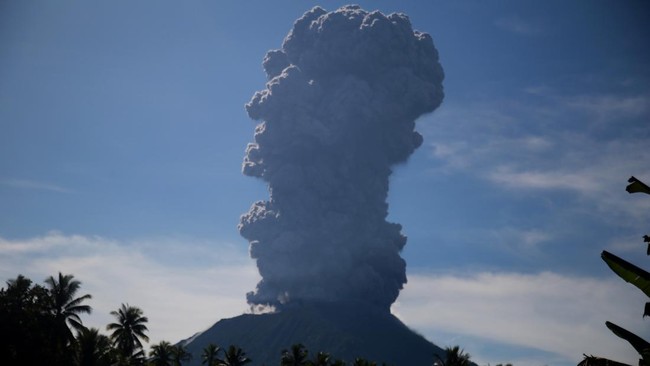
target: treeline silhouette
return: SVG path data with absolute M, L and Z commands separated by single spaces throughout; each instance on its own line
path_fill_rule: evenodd
M 92 298 L 90 294 L 78 295 L 82 283 L 69 274 L 65 275 L 59 272 L 57 277 L 49 276 L 41 286 L 22 275 L 6 281 L 6 288 L 0 289 L 0 353 L 3 365 L 102 366 L 172 366 L 180 366 L 192 360 L 192 356 L 182 344 L 172 344 L 166 340 L 152 345 L 147 356 L 143 343 L 149 341 L 147 324 L 148 319 L 140 308 L 123 303 L 117 310 L 111 312 L 116 321 L 105 326 L 110 335 L 101 334 L 99 329 L 84 327 L 80 315 L 91 313 L 92 308 L 83 302 Z M 307 348 L 300 343 L 281 351 L 279 362 L 281 366 L 346 366 L 346 362 L 335 358 L 325 352 L 316 352 L 311 358 Z M 200 354 L 201 364 L 209 366 L 243 366 L 253 362 L 242 349 L 235 345 L 224 348 L 210 343 Z M 432 356 L 432 364 L 443 366 L 471 366 L 470 355 L 456 346 L 446 348 L 445 357 Z M 377 366 L 376 362 L 357 357 L 349 366 Z

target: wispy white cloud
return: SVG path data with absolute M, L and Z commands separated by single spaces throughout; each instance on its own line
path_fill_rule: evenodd
M 646 114 L 650 111 L 650 95 L 638 95 L 626 96 L 607 94 L 601 95 L 580 95 L 572 97 L 566 99 L 565 102 L 568 107 L 574 108 L 588 113 L 603 120 L 616 120 L 620 118 L 630 116 L 634 117 Z
M 607 320 L 614 322 L 642 336 L 650 335 L 641 317 L 642 307 L 646 300 L 642 292 L 612 275 L 612 279 L 605 280 L 586 277 L 575 277 L 547 272 L 537 274 L 495 273 L 484 272 L 468 275 L 444 275 L 410 274 L 408 283 L 393 308 L 394 312 L 408 324 L 440 345 L 451 345 L 460 343 L 456 337 L 467 337 L 501 344 L 537 350 L 556 355 L 556 359 L 543 362 L 537 357 L 525 359 L 518 355 L 503 352 L 498 356 L 488 350 L 464 347 L 479 365 L 516 360 L 518 366 L 548 364 L 577 364 L 583 353 L 607 357 L 634 365 L 639 357 L 629 345 L 612 334 L 603 324 Z M 436 338 L 444 334 L 446 339 Z
M 563 156 L 553 159 L 549 159 L 549 163 L 541 162 L 528 165 L 514 159 L 510 162 L 498 161 L 490 168 L 484 169 L 481 173 L 484 178 L 504 189 L 536 191 L 560 191 L 571 192 L 575 199 L 584 203 L 583 208 L 589 207 L 595 212 L 606 213 L 610 219 L 625 218 L 635 222 L 641 219 L 640 213 L 650 211 L 650 201 L 629 196 L 624 190 L 628 176 L 634 175 L 645 181 L 650 181 L 650 166 L 644 162 L 650 161 L 650 153 L 644 148 L 645 142 L 636 140 L 603 142 L 592 140 L 588 142 L 576 137 L 572 139 L 578 146 L 567 147 L 568 141 L 563 143 Z
M 100 237 L 92 237 L 52 232 L 40 237 L 13 240 L 0 237 L 0 275 L 6 280 L 22 274 L 39 284 L 48 276 L 61 272 L 73 275 L 82 282 L 82 293 L 90 293 L 94 298 L 87 303 L 94 308 L 93 315 L 83 318 L 84 324 L 102 329 L 114 319 L 108 314 L 124 303 L 140 307 L 149 319 L 149 327 L 152 344 L 161 340 L 176 341 L 203 330 L 221 318 L 236 316 L 246 311 L 245 293 L 253 289 L 259 278 L 253 262 L 249 260 L 246 252 L 227 244 L 199 240 L 179 239 L 119 241 Z
M 424 126 L 425 141 L 430 141 L 432 157 L 442 163 L 438 171 L 449 174 L 457 172 L 469 173 L 485 180 L 504 190 L 553 191 L 571 192 L 575 197 L 602 211 L 613 211 L 616 215 L 638 216 L 639 209 L 650 209 L 649 202 L 639 200 L 631 203 L 621 199 L 620 192 L 630 174 L 650 181 L 650 154 L 645 137 L 648 131 L 647 120 L 650 116 L 650 98 L 644 93 L 622 96 L 611 94 L 560 95 L 550 86 L 523 92 L 534 96 L 503 100 L 480 100 L 462 104 L 449 102 L 435 116 L 435 122 Z
M 47 191 L 61 193 L 72 193 L 72 190 L 53 184 L 42 182 L 30 180 L 12 179 L 0 179 L 0 185 L 20 189 L 34 190 Z
M 521 256 L 534 256 L 542 252 L 540 246 L 542 246 L 553 239 L 553 234 L 535 228 L 527 229 L 512 227 L 503 227 L 501 228 L 491 230 L 488 234 L 496 245 L 509 252 Z

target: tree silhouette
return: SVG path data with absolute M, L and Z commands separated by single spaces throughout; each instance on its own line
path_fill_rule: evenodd
M 437 354 L 436 356 L 442 365 L 443 366 L 471 366 L 471 360 L 470 362 L 471 355 L 465 352 L 457 345 L 453 347 L 445 347 L 445 360 L 442 360 Z M 434 365 L 438 363 L 436 362 Z
M 45 359 L 51 359 L 55 352 L 50 331 L 53 326 L 53 318 L 49 312 L 49 295 L 46 289 L 39 285 L 32 285 L 32 281 L 21 274 L 14 279 L 6 281 L 6 288 L 0 289 L 0 352 L 3 364 L 14 365 L 23 365 L 36 364 Z
M 66 341 L 73 342 L 75 338 L 72 329 L 79 331 L 84 329 L 82 322 L 79 315 L 83 313 L 90 314 L 93 309 L 88 305 L 82 305 L 82 302 L 93 297 L 89 294 L 76 298 L 74 297 L 80 288 L 81 282 L 73 279 L 74 275 L 63 275 L 60 271 L 56 280 L 52 275 L 45 280 L 50 296 L 50 311 L 53 313 L 56 327 L 55 331 L 65 337 Z
M 172 364 L 175 366 L 181 366 L 183 362 L 192 360 L 192 354 L 189 352 L 187 350 L 183 345 L 179 344 L 177 345 L 172 347 Z
M 312 360 L 307 363 L 311 366 L 329 366 L 330 364 L 330 358 L 331 358 L 329 354 L 321 351 L 320 351 L 314 356 L 313 360 Z
M 171 366 L 173 363 L 174 351 L 174 347 L 169 342 L 165 341 L 161 341 L 161 342 L 151 347 L 150 356 L 150 361 L 153 366 Z
M 368 360 L 364 358 L 356 358 L 353 364 L 353 366 L 376 366 L 376 363 Z
M 303 366 L 307 365 L 308 359 L 308 352 L 303 344 L 295 344 L 291 346 L 290 350 L 283 350 L 281 356 L 281 366 Z
M 88 294 L 79 297 L 75 297 L 80 288 L 81 283 L 73 278 L 75 277 L 71 274 L 65 275 L 59 272 L 57 277 L 50 276 L 44 280 L 46 285 L 48 294 L 48 312 L 52 315 L 53 324 L 47 328 L 50 334 L 53 350 L 49 359 L 51 364 L 58 365 L 69 365 L 72 361 L 73 357 L 73 353 L 70 349 L 75 341 L 75 335 L 73 331 L 79 332 L 84 328 L 81 319 L 79 315 L 83 313 L 91 313 L 92 308 L 88 305 L 83 305 L 82 302 L 92 297 Z
M 149 339 L 145 332 L 148 330 L 145 324 L 148 322 L 148 318 L 143 316 L 143 312 L 140 308 L 124 304 L 116 311 L 111 311 L 111 314 L 117 318 L 117 322 L 108 324 L 106 328 L 111 332 L 110 338 L 122 357 L 121 363 L 133 364 L 141 362 L 144 355 L 142 348 L 142 340 L 148 343 Z
M 79 333 L 76 339 L 75 365 L 80 366 L 110 366 L 113 362 L 113 350 L 109 339 L 107 336 L 100 334 L 98 328 L 84 328 Z
M 16 278 L 6 281 L 7 287 L 6 291 L 3 288 L 3 294 L 7 296 L 8 302 L 2 305 L 16 310 L 22 309 L 28 307 L 33 303 L 35 295 L 32 290 L 32 281 L 20 274 Z
M 584 360 L 577 364 L 577 366 L 630 366 L 630 365 L 614 361 L 604 358 L 597 357 L 592 355 L 588 356 L 584 353 Z
M 242 366 L 253 361 L 247 357 L 244 351 L 240 348 L 234 345 L 230 345 L 225 353 L 224 358 L 221 363 L 222 365 L 227 366 Z
M 209 345 L 204 348 L 201 356 L 202 364 L 206 364 L 208 366 L 216 366 L 222 363 L 222 359 L 221 361 L 218 357 L 221 348 L 211 342 Z

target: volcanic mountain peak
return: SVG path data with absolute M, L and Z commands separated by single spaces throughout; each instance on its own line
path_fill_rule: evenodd
M 342 359 L 350 364 L 359 357 L 389 365 L 402 366 L 432 365 L 436 354 L 442 356 L 445 352 L 410 329 L 392 314 L 376 309 L 360 307 L 356 304 L 334 303 L 309 303 L 286 308 L 276 313 L 258 314 L 245 314 L 233 318 L 220 320 L 209 329 L 187 342 L 187 349 L 194 354 L 193 365 L 199 365 L 202 349 L 212 342 L 224 349 L 232 344 L 242 348 L 253 361 L 252 365 L 272 365 L 279 364 L 282 350 L 288 349 L 294 344 L 303 344 L 310 353 L 310 358 L 320 351 L 329 353 L 333 359 Z

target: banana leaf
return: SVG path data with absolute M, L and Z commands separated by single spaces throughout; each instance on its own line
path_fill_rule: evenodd
M 650 364 L 650 343 L 649 343 L 638 336 L 615 324 L 607 321 L 606 326 L 615 334 L 619 337 L 629 342 L 634 348 L 642 357 L 645 364 Z
M 630 365 L 611 360 L 604 358 L 598 357 L 591 355 L 590 356 L 584 355 L 584 360 L 577 364 L 577 366 L 630 366 Z
M 626 188 L 627 193 L 639 193 L 639 192 L 643 193 L 650 194 L 650 187 L 649 187 L 645 184 L 633 176 L 628 179 L 629 184 Z
M 650 297 L 650 273 L 624 260 L 617 256 L 606 251 L 602 251 L 601 257 L 612 270 L 621 278 L 637 287 L 649 297 Z

